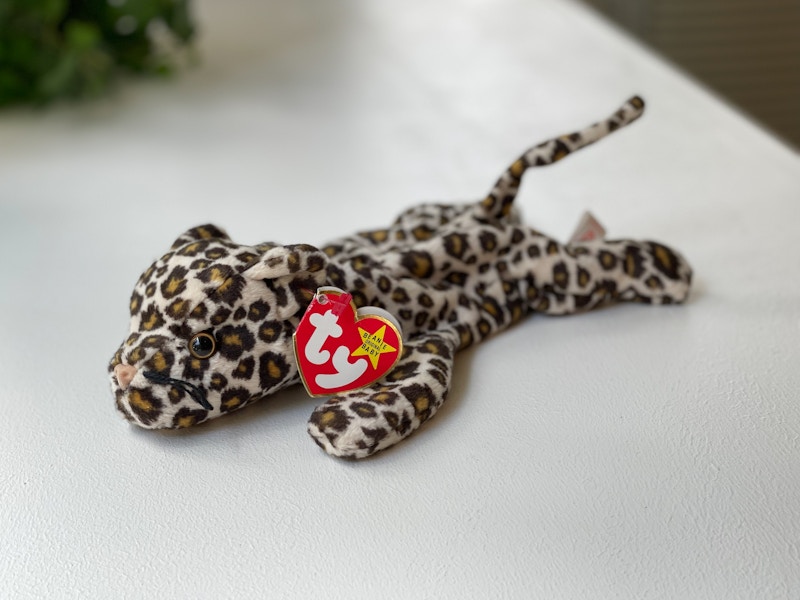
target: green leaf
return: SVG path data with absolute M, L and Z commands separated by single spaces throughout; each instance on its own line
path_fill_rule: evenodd
M 66 12 L 67 6 L 67 0 L 39 0 L 37 1 L 39 13 L 42 19 L 48 22 L 57 22 L 62 19 Z M 30 1 L 29 4 L 33 4 Z
M 175 0 L 165 12 L 165 20 L 167 24 L 176 36 L 183 41 L 190 41 L 196 31 L 190 16 L 188 2 L 185 0 Z
M 0 0 L 0 106 L 18 102 L 39 104 L 60 98 L 92 96 L 104 90 L 122 72 L 156 75 L 168 73 L 176 64 L 182 49 L 194 35 L 195 29 L 189 10 L 190 0 L 127 0 L 110 4 L 108 0 Z M 165 24 L 165 35 L 152 36 L 147 24 L 155 21 Z M 131 32 L 129 25 L 135 21 L 135 28 Z
M 72 53 L 64 54 L 53 69 L 43 75 L 38 86 L 38 91 L 44 101 L 58 96 L 69 95 L 69 88 L 75 74 L 77 65 L 76 56 Z
M 66 23 L 65 30 L 65 36 L 68 46 L 75 50 L 82 51 L 97 46 L 101 38 L 100 32 L 98 28 L 95 24 L 72 20 Z

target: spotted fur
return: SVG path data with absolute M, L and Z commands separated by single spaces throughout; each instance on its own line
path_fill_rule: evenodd
M 330 398 L 313 411 L 307 428 L 315 441 L 331 455 L 355 458 L 367 456 L 404 438 L 435 414 L 448 394 L 455 352 L 473 345 L 533 312 L 557 315 L 583 311 L 620 300 L 668 305 L 686 300 L 692 271 L 679 253 L 657 242 L 624 240 L 565 245 L 517 222 L 511 207 L 523 174 L 529 167 L 550 164 L 640 117 L 644 104 L 635 96 L 611 117 L 581 131 L 549 141 L 530 149 L 511 165 L 484 200 L 467 204 L 426 204 L 406 210 L 387 228 L 359 233 L 324 246 L 264 244 L 249 246 L 233 243 L 224 231 L 210 224 L 188 230 L 139 278 L 130 300 L 130 333 L 110 362 L 109 371 L 117 408 L 130 422 L 145 428 L 183 428 L 229 413 L 300 380 L 292 348 L 292 336 L 317 287 L 329 284 L 350 291 L 357 306 L 371 305 L 389 310 L 401 323 L 406 340 L 402 359 L 386 377 L 369 387 Z M 217 352 L 207 359 L 193 358 L 188 349 L 191 338 L 206 331 L 216 340 Z M 126 386 L 119 381 L 120 364 L 134 374 Z

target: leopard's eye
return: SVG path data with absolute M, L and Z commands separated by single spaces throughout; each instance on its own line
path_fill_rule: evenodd
M 192 337 L 189 343 L 189 350 L 192 356 L 199 359 L 204 359 L 208 358 L 214 354 L 216 350 L 216 340 L 209 332 L 201 332 Z

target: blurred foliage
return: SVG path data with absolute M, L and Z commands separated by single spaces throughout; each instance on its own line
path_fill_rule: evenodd
M 0 0 L 0 106 L 18 103 L 44 104 L 60 98 L 84 98 L 102 93 L 120 72 L 163 74 L 172 70 L 180 53 L 185 51 L 195 32 L 189 12 L 189 0 Z

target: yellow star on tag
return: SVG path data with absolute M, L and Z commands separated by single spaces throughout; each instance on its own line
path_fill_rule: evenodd
M 372 365 L 373 369 L 377 369 L 379 359 L 382 354 L 395 352 L 398 350 L 384 341 L 386 325 L 384 325 L 372 334 L 358 326 L 359 334 L 362 340 L 362 344 L 352 352 L 351 357 L 364 356 L 368 357 Z

